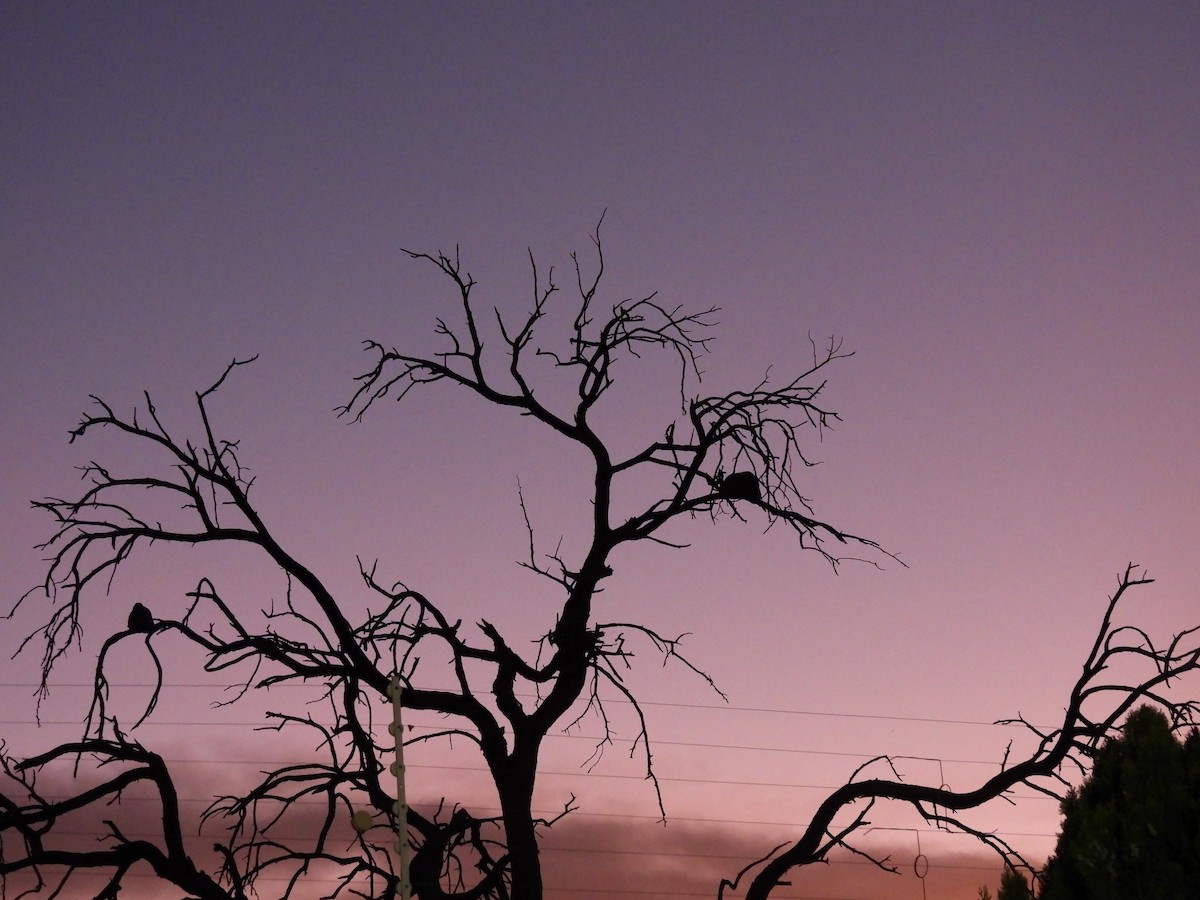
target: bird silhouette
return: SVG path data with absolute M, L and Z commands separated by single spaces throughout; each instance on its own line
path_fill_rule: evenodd
M 757 502 L 761 501 L 761 488 L 758 480 L 753 472 L 745 471 L 732 473 L 721 480 L 718 486 L 718 493 L 724 500 L 749 500 Z
M 143 632 L 149 632 L 153 630 L 155 624 L 153 616 L 148 607 L 137 601 L 131 608 L 128 619 L 128 628 L 130 631 Z

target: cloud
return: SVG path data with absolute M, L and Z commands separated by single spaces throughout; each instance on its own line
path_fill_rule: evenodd
M 792 835 L 765 829 L 748 830 L 738 826 L 659 823 L 613 819 L 566 818 L 550 831 L 542 844 L 547 897 L 646 900 L 663 897 L 715 897 L 722 879 L 734 879 L 740 870 Z M 994 893 L 1001 868 L 997 857 L 990 852 L 938 853 L 930 859 L 923 886 L 913 869 L 910 844 L 874 844 L 871 849 L 898 865 L 899 874 L 885 872 L 862 857 L 845 852 L 834 855 L 830 863 L 807 867 L 790 874 L 790 886 L 780 888 L 779 898 L 926 898 L 930 900 L 956 900 L 975 896 L 978 887 L 987 883 Z M 741 897 L 741 892 L 726 889 L 726 898 Z
M 682 821 L 661 822 L 573 812 L 544 833 L 542 848 L 547 900 L 660 900 L 664 897 L 715 897 L 722 879 L 731 879 L 778 844 L 797 835 L 760 826 Z M 994 892 L 1000 869 L 996 855 L 983 851 L 952 853 L 930 851 L 924 884 L 914 872 L 912 843 L 897 839 L 895 844 L 873 843 L 872 852 L 890 857 L 900 870 L 899 874 L 886 873 L 863 858 L 846 853 L 835 855 L 831 862 L 790 873 L 790 885 L 780 888 L 779 898 L 835 898 L 841 900 L 914 897 L 929 900 L 956 900 L 974 896 L 979 886 L 987 883 Z M 127 836 L 152 840 L 161 832 L 161 807 L 151 793 L 135 789 L 126 792 L 120 804 L 95 808 L 66 817 L 54 826 L 62 846 L 103 845 L 104 818 L 115 822 Z M 196 862 L 210 869 L 216 863 L 210 847 L 219 833 L 211 824 L 199 833 L 199 815 L 213 793 L 237 788 L 226 780 L 229 768 L 188 766 L 177 773 L 177 789 L 183 801 L 185 837 Z M 298 841 L 317 833 L 327 812 L 321 802 L 295 803 L 281 822 L 279 836 Z M 122 896 L 135 900 L 151 900 L 178 894 L 157 881 L 146 866 L 134 869 Z M 38 786 L 45 796 L 61 796 L 81 787 L 65 766 L 44 772 Z M 339 810 L 332 850 L 352 851 L 353 837 L 347 818 Z M 329 891 L 334 871 L 314 869 L 305 880 L 314 898 Z M 72 880 L 77 892 L 99 884 L 100 876 L 88 874 Z M 81 779 L 90 785 L 113 771 L 84 772 Z M 275 885 L 266 880 L 259 884 L 262 896 L 270 896 Z M 725 896 L 736 899 L 742 892 L 729 890 Z

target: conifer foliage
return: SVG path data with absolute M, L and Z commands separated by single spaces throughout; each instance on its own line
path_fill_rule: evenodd
M 1164 714 L 1154 707 L 1142 706 L 1128 717 L 1121 735 L 1108 740 L 1097 752 L 1091 774 L 1079 788 L 1069 793 L 1062 805 L 1064 819 L 1055 854 L 1046 866 L 1042 900 L 1139 900 L 1190 900 L 1196 896 L 1196 885 L 1200 883 L 1200 736 L 1194 729 L 1181 742 Z

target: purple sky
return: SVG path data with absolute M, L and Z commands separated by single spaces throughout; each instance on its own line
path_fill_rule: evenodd
M 803 366 L 812 336 L 840 335 L 857 354 L 830 372 L 829 400 L 845 421 L 812 451 L 822 461 L 803 485 L 819 514 L 896 552 L 910 568 L 847 566 L 839 574 L 754 518 L 677 529 L 692 550 L 643 549 L 619 559 L 599 617 L 694 633 L 684 647 L 729 695 L 729 710 L 699 682 L 644 656 L 638 684 L 650 706 L 660 768 L 665 784 L 668 812 L 685 820 L 805 823 L 821 791 L 722 782 L 837 785 L 864 755 L 889 752 L 944 761 L 912 763 L 906 774 L 968 788 L 992 770 L 1012 732 L 971 724 L 1017 713 L 1053 723 L 1119 572 L 1132 559 L 1160 580 L 1134 597 L 1129 615 L 1159 635 L 1197 622 L 1200 281 L 1200 10 L 1196 4 L 801 4 L 253 5 L 58 4 L 0 7 L 0 296 L 3 300 L 3 584 L 10 600 L 41 577 L 35 544 L 49 527 L 27 501 L 74 489 L 72 467 L 94 456 L 122 461 L 117 442 L 65 443 L 91 392 L 128 411 L 148 387 L 170 422 L 191 424 L 189 401 L 234 356 L 262 355 L 214 398 L 220 430 L 242 440 L 263 509 L 292 547 L 354 597 L 354 554 L 373 559 L 468 622 L 485 615 L 532 637 L 549 627 L 553 599 L 514 564 L 527 551 L 516 491 L 520 478 L 542 550 L 581 536 L 581 457 L 529 426 L 441 385 L 350 426 L 332 416 L 367 363 L 362 338 L 432 351 L 434 317 L 454 315 L 453 295 L 398 248 L 461 250 L 481 302 L 523 313 L 530 297 L 526 248 L 568 280 L 571 249 L 589 263 L 589 235 L 604 209 L 607 300 L 658 291 L 665 304 L 723 308 L 704 386 L 717 393 Z M 589 812 L 656 813 L 645 784 L 600 777 L 634 771 L 614 752 L 589 779 L 549 781 L 549 806 L 575 789 Z M 614 392 L 610 438 L 621 446 L 651 442 L 673 410 L 671 385 Z M 168 608 L 189 584 L 153 566 L 118 584 L 88 637 L 110 633 L 140 589 Z M 28 729 L 33 657 L 4 668 L 7 741 L 35 748 L 66 731 Z M 1052 846 L 1055 805 L 1035 799 L 981 818 L 1036 855 Z M 914 879 L 867 889 L 863 896 L 921 896 Z M 572 771 L 587 752 L 567 742 L 548 767 Z M 79 689 L 58 691 L 60 718 L 79 719 Z M 945 855 L 970 850 L 964 839 L 922 834 Z M 793 832 L 778 824 L 745 852 L 764 851 Z M 195 743 L 181 723 L 160 728 L 164 743 Z M 34 622 L 26 615 L 4 630 L 6 646 Z M 879 824 L 914 828 L 900 812 Z

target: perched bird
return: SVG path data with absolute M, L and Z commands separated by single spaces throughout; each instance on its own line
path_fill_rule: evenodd
M 128 618 L 128 630 L 138 632 L 149 632 L 153 630 L 155 624 L 153 616 L 149 609 L 140 602 L 136 602 L 131 609 Z
M 721 480 L 718 486 L 718 492 L 723 499 L 730 500 L 749 500 L 757 502 L 761 501 L 761 488 L 758 480 L 753 472 L 745 471 L 732 473 Z

